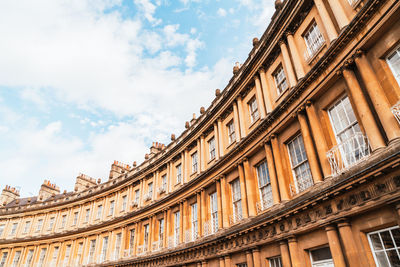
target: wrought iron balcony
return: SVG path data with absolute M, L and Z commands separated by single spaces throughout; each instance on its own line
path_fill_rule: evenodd
M 147 201 L 148 201 L 152 200 L 153 196 L 153 193 L 151 192 L 147 192 L 144 196 L 144 200 Z
M 158 188 L 158 194 L 160 194 L 160 195 L 166 192 L 166 186 L 164 185 Z
M 163 239 L 160 240 L 152 242 L 152 251 L 157 252 L 155 251 L 160 251 L 163 247 Z
M 144 244 L 140 246 L 138 246 L 137 251 L 137 255 L 143 255 L 147 253 L 148 249 L 148 244 L 144 243 L 146 244 Z
M 366 159 L 370 154 L 370 149 L 369 142 L 367 137 L 360 133 L 357 133 L 340 143 L 327 152 L 327 157 L 330 164 L 333 176 L 339 175 L 344 172 L 351 167 Z
M 266 197 L 256 204 L 257 213 L 260 213 L 265 210 L 269 208 L 273 205 L 273 202 L 272 193 L 271 196 Z
M 229 218 L 230 224 L 231 225 L 239 223 L 242 219 L 243 221 L 243 217 L 241 213 L 236 213 L 232 215 L 231 214 Z
M 396 103 L 391 109 L 391 110 L 393 114 L 397 120 L 400 125 L 400 101 Z

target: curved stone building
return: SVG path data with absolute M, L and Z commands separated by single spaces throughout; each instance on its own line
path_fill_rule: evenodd
M 2 191 L 0 207 L 0 266 L 183 266 L 236 267 L 371 266 L 400 266 L 400 103 L 400 0 L 276 0 L 276 9 L 270 24 L 261 38 L 253 40 L 253 47 L 244 63 L 234 67 L 233 76 L 224 90 L 217 90 L 215 98 L 208 108 L 202 108 L 199 116 L 186 123 L 186 130 L 178 137 L 172 136 L 169 145 L 154 143 L 142 164 L 131 166 L 117 162 L 112 163 L 109 180 L 102 183 L 83 174 L 77 177 L 75 191 L 60 193 L 60 189 L 48 181 L 44 182 L 37 197 L 20 198 L 17 190 L 8 186 Z

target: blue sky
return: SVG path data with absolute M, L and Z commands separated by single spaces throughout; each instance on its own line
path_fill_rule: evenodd
M 193 113 L 198 114 L 201 106 L 209 107 L 216 88 L 223 89 L 232 75 L 232 67 L 236 61 L 243 62 L 251 49 L 252 37 L 260 37 L 267 26 L 273 11 L 273 1 L 267 0 L 203 0 L 52 0 L 22 1 L 9 0 L 0 2 L 0 32 L 2 37 L 0 51 L 0 186 L 10 185 L 20 187 L 22 196 L 37 195 L 41 183 L 46 179 L 69 191 L 73 190 L 75 178 L 80 172 L 107 181 L 111 163 L 116 159 L 131 165 L 133 161 L 142 162 L 152 142 L 156 141 L 168 144 L 171 133 L 180 134 L 184 128 L 184 122 L 191 119 Z

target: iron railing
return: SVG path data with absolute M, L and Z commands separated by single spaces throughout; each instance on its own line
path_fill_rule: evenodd
M 391 109 L 391 110 L 393 114 L 397 120 L 400 125 L 400 101 L 396 103 Z
M 236 224 L 240 222 L 243 218 L 242 213 L 235 213 L 231 215 L 230 215 L 229 219 L 230 223 L 230 225 Z
M 272 194 L 269 195 L 264 197 L 260 202 L 256 203 L 257 214 L 269 208 L 273 205 L 273 201 Z
M 357 164 L 367 158 L 370 154 L 370 148 L 368 138 L 361 133 L 355 133 L 354 135 L 340 143 L 327 152 L 327 157 L 330 164 L 333 176 L 339 175 L 351 167 Z

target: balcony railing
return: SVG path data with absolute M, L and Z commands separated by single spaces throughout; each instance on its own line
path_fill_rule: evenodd
M 321 33 L 319 33 L 316 38 L 312 40 L 311 44 L 306 50 L 304 53 L 304 57 L 306 62 L 308 62 L 313 59 L 313 58 L 322 48 L 325 43 L 325 41 Z
M 370 149 L 369 142 L 367 137 L 360 133 L 357 133 L 352 136 L 336 146 L 327 152 L 327 157 L 331 167 L 332 175 L 338 175 L 346 170 L 351 167 L 366 159 L 370 154 Z
M 158 194 L 160 194 L 160 195 L 166 192 L 166 186 L 164 185 L 158 188 Z
M 230 215 L 229 220 L 231 225 L 239 223 L 243 218 L 242 214 L 240 213 L 236 213 L 232 215 Z
M 134 253 L 133 248 L 129 248 L 131 249 L 125 249 L 123 255 L 123 257 L 130 257 L 134 256 Z
M 152 200 L 152 196 L 153 198 L 152 194 L 153 196 L 152 192 L 147 192 L 144 196 L 144 200 L 147 201 L 148 201 Z
M 155 251 L 160 251 L 163 247 L 163 241 L 162 239 L 157 241 L 152 242 L 152 251 L 157 252 Z
M 147 253 L 148 249 L 148 244 L 144 244 L 140 246 L 138 246 L 137 251 L 137 255 L 143 255 Z
M 400 101 L 396 103 L 391 109 L 391 110 L 398 122 L 400 125 Z
M 257 213 L 260 213 L 265 210 L 269 208 L 273 205 L 273 201 L 272 194 L 269 194 L 272 196 L 267 196 L 263 198 L 260 202 L 256 203 Z
M 138 207 L 139 202 L 135 200 L 136 201 L 132 201 L 131 203 L 131 207 Z
M 114 250 L 110 255 L 110 259 L 111 261 L 115 261 L 119 259 L 120 258 L 119 255 L 119 250 Z
M 169 236 L 168 239 L 168 248 L 173 248 L 179 245 L 179 235 L 172 235 L 174 236 Z

